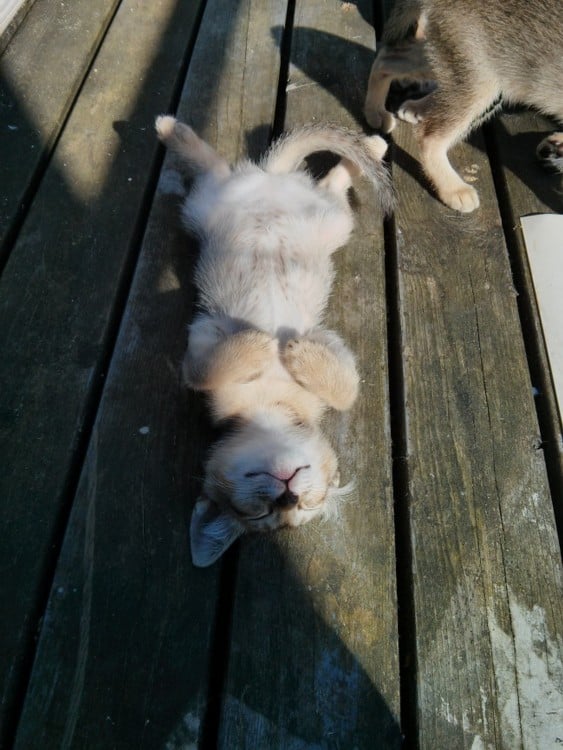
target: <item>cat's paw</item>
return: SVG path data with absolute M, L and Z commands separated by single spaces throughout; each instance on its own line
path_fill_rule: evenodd
M 318 375 L 318 366 L 322 366 L 326 347 L 319 343 L 306 339 L 290 339 L 281 352 L 281 360 L 285 367 L 298 382 L 305 387 L 315 375 Z
M 411 124 L 418 124 L 424 120 L 424 110 L 421 102 L 424 100 L 420 99 L 421 100 L 407 100 L 398 109 L 397 114 L 400 119 Z
M 226 385 L 249 383 L 260 378 L 271 365 L 276 362 L 278 354 L 277 340 L 268 334 L 255 330 L 244 330 L 221 339 L 211 350 L 206 351 L 204 356 L 195 357 L 195 348 L 190 345 L 183 365 L 184 381 L 190 386 L 198 390 L 214 390 Z
M 462 185 L 451 190 L 439 190 L 438 195 L 444 204 L 457 211 L 464 213 L 470 213 L 479 207 L 480 204 L 478 192 L 472 187 L 462 182 Z
M 159 139 L 165 142 L 170 139 L 173 135 L 177 120 L 173 116 L 167 115 L 159 115 L 155 121 L 155 127 Z
M 366 120 L 371 127 L 375 129 L 380 130 L 385 133 L 390 133 L 395 127 L 397 122 L 395 116 L 390 112 L 383 108 L 376 107 L 366 104 L 364 111 L 364 113 Z
M 289 340 L 281 353 L 281 360 L 287 370 L 297 382 L 307 390 L 315 394 L 333 408 L 340 411 L 348 410 L 354 402 L 357 396 L 359 385 L 359 379 L 352 354 L 343 347 L 339 357 L 337 352 L 323 342 L 309 338 Z
M 262 376 L 265 370 L 277 359 L 278 349 L 277 339 L 264 332 L 256 330 L 248 330 L 236 334 L 226 343 L 224 355 L 228 366 L 231 370 L 231 377 L 239 382 L 250 382 Z
M 536 150 L 536 154 L 543 166 L 552 171 L 563 173 L 563 132 L 555 132 L 541 141 Z

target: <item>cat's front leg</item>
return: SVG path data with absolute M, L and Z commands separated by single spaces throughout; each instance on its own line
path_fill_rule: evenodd
M 374 61 L 370 74 L 364 108 L 364 112 L 367 122 L 373 127 L 388 133 L 392 131 L 396 124 L 396 118 L 386 109 L 386 101 L 392 81 L 421 81 L 429 79 L 432 75 L 426 58 L 424 41 L 416 39 L 411 39 L 392 44 L 383 46 L 379 51 Z
M 374 62 L 369 76 L 367 92 L 364 107 L 364 115 L 369 125 L 386 133 L 390 133 L 396 125 L 395 117 L 386 108 L 386 101 L 391 84 L 396 77 L 395 71 L 389 69 L 385 47 L 379 53 Z
M 299 338 L 289 340 L 281 351 L 281 359 L 285 367 L 295 380 L 306 389 L 316 395 L 333 408 L 340 411 L 348 410 L 353 404 L 358 394 L 359 380 L 354 355 L 339 336 L 333 331 L 318 329 Z
M 225 385 L 237 383 L 247 383 L 260 377 L 266 368 L 278 358 L 278 344 L 276 339 L 261 331 L 249 329 L 227 334 L 215 327 L 212 332 L 192 328 L 187 351 L 183 366 L 183 372 L 186 383 L 196 390 L 213 391 Z

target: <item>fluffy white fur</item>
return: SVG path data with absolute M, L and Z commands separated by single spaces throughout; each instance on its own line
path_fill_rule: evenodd
M 196 179 L 182 212 L 185 226 L 200 238 L 201 249 L 195 275 L 200 307 L 190 327 L 188 346 L 183 368 L 186 383 L 208 394 L 213 421 L 226 427 L 224 436 L 213 445 L 206 466 L 203 489 L 193 513 L 190 530 L 193 563 L 198 566 L 211 565 L 239 535 L 248 530 L 266 530 L 301 525 L 322 512 L 330 495 L 339 493 L 337 458 L 318 424 L 326 408 L 349 410 L 357 395 L 359 381 L 354 356 L 338 334 L 321 326 L 333 278 L 332 253 L 346 243 L 354 224 L 347 197 L 352 175 L 361 171 L 375 184 L 383 209 L 390 208 L 391 194 L 387 173 L 380 161 L 387 147 L 380 137 L 365 138 L 338 127 L 306 126 L 277 141 L 258 166 L 246 161 L 233 169 L 190 129 L 170 116 L 158 117 L 156 125 L 159 138 L 176 154 L 183 168 Z M 298 168 L 308 153 L 326 149 L 344 157 L 319 184 Z

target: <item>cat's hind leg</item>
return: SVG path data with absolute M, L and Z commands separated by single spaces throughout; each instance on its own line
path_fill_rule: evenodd
M 360 175 L 360 170 L 353 164 L 347 160 L 343 159 L 330 170 L 319 182 L 319 187 L 323 188 L 327 190 L 341 198 L 346 196 L 348 190 L 352 185 L 352 178 Z
M 348 191 L 352 186 L 353 179 L 361 176 L 361 169 L 349 159 L 343 158 L 319 181 L 318 186 L 322 189 L 326 190 L 337 197 L 346 214 L 351 215 L 351 210 L 348 198 Z M 381 161 L 386 153 L 388 146 L 385 140 L 376 134 L 365 138 L 365 143 L 375 160 Z
M 164 145 L 178 156 L 190 176 L 196 176 L 202 174 L 213 174 L 219 181 L 227 178 L 231 172 L 229 165 L 224 158 L 217 154 L 215 150 L 199 137 L 190 127 L 171 116 L 164 115 L 157 117 L 155 125 L 159 139 Z
M 339 411 L 349 410 L 357 397 L 359 386 L 359 379 L 354 356 L 342 339 L 332 330 L 316 329 L 301 337 L 288 341 L 281 352 L 282 363 L 295 380 L 307 390 L 313 393 L 330 406 Z
M 475 122 L 480 120 L 490 107 L 498 98 L 498 89 L 494 82 L 488 82 L 471 75 L 474 71 L 470 70 L 468 74 L 464 73 L 459 79 L 444 83 L 440 82 L 438 89 L 417 102 L 416 111 L 419 123 L 416 127 L 418 140 L 420 145 L 420 159 L 424 171 L 432 183 L 440 200 L 448 206 L 466 214 L 474 210 L 479 206 L 479 198 L 476 189 L 465 182 L 455 170 L 448 159 L 448 152 L 451 147 L 468 133 Z
M 361 176 L 362 172 L 360 168 L 350 160 L 346 158 L 342 158 L 319 182 L 319 187 L 323 188 L 327 190 L 341 198 L 346 196 L 348 190 L 352 185 L 352 180 Z M 364 142 L 374 160 L 381 161 L 387 152 L 388 146 L 385 140 L 378 135 L 366 136 Z

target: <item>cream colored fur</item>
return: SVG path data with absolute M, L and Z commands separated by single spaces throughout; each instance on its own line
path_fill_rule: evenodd
M 391 195 L 388 176 L 380 161 L 387 145 L 377 136 L 366 138 L 340 128 L 325 126 L 306 126 L 277 141 L 258 166 L 247 161 L 233 169 L 185 124 L 165 115 L 156 120 L 158 136 L 176 154 L 183 168 L 196 179 L 182 210 L 185 226 L 202 240 L 195 276 L 200 308 L 191 324 L 183 372 L 188 385 L 208 395 L 213 420 L 219 425 L 228 425 L 225 435 L 213 445 L 206 466 L 202 494 L 193 512 L 190 531 L 193 563 L 201 567 L 213 563 L 242 532 L 301 525 L 325 510 L 327 501 L 339 495 L 336 454 L 319 427 L 325 409 L 348 410 L 357 398 L 359 380 L 354 356 L 338 334 L 323 327 L 322 321 L 333 278 L 332 253 L 345 244 L 353 228 L 353 216 L 346 196 L 353 174 L 361 171 L 373 181 L 384 209 L 390 207 Z M 319 184 L 298 168 L 306 155 L 318 150 L 331 150 L 343 158 Z
M 438 84 L 435 90 L 421 99 L 405 102 L 397 113 L 400 118 L 416 125 L 422 166 L 441 200 L 447 205 L 462 212 L 471 212 L 480 205 L 476 189 L 464 182 L 451 165 L 448 158 L 449 149 L 492 112 L 500 101 L 527 104 L 563 123 L 563 2 L 559 0 L 465 0 L 459 3 L 448 0 L 397 0 L 383 36 L 383 44 L 373 64 L 364 110 L 369 123 L 388 132 L 395 126 L 395 117 L 384 107 L 391 80 L 431 78 Z M 555 133 L 538 145 L 538 156 L 550 166 L 563 172 L 563 133 Z

